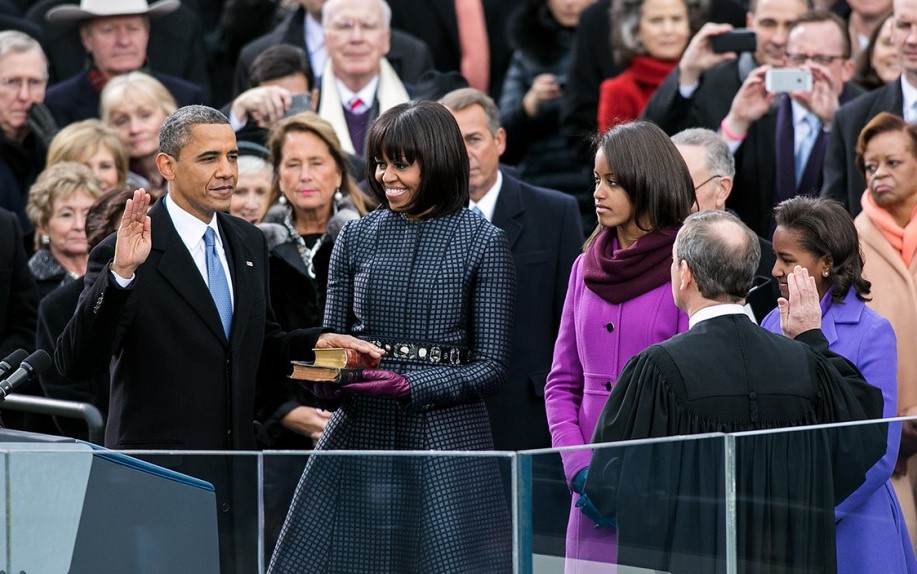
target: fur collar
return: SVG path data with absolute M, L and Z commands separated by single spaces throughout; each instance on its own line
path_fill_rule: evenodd
M 514 49 L 521 51 L 524 55 L 542 65 L 547 66 L 554 64 L 571 49 L 574 29 L 561 27 L 552 17 L 546 5 L 542 5 L 535 10 L 524 6 L 513 14 L 508 24 L 509 40 Z

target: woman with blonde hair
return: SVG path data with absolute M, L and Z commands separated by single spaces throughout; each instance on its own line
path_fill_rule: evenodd
M 84 164 L 92 170 L 96 177 L 103 193 L 115 188 L 124 186 L 127 181 L 128 171 L 128 156 L 124 145 L 118 135 L 113 129 L 97 119 L 90 119 L 71 124 L 57 133 L 49 146 L 46 165 L 50 166 L 61 162 L 72 161 Z
M 102 193 L 96 178 L 90 169 L 82 164 L 74 162 L 61 162 L 45 169 L 30 189 L 26 211 L 35 229 L 35 240 L 36 252 L 29 261 L 29 267 L 38 286 L 41 299 L 58 286 L 68 283 L 85 274 L 88 261 L 89 249 L 85 226 L 86 216 L 89 209 Z
M 159 130 L 166 117 L 177 109 L 176 101 L 165 86 L 155 78 L 143 72 L 131 72 L 113 78 L 107 83 L 100 96 L 100 116 L 105 123 L 115 129 L 128 151 L 130 171 L 143 178 L 142 187 L 152 194 L 165 190 L 165 183 L 156 166 L 155 160 L 159 150 Z

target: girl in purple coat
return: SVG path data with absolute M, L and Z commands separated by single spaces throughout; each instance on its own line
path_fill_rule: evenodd
M 622 369 L 630 358 L 648 346 L 688 330 L 688 317 L 675 306 L 670 285 L 672 246 L 678 229 L 696 199 L 691 176 L 680 154 L 662 130 L 646 121 L 617 125 L 602 136 L 594 160 L 594 196 L 598 225 L 585 244 L 584 253 L 575 261 L 568 288 L 551 370 L 545 388 L 546 411 L 554 448 L 589 444 L 597 419 Z M 585 470 L 591 459 L 591 450 L 584 449 L 561 452 L 564 471 L 573 496 L 566 541 L 566 574 L 587 572 L 593 563 L 613 563 L 616 557 L 615 532 L 611 527 L 597 528 L 577 505 L 585 480 Z
M 822 330 L 829 344 L 829 349 L 854 363 L 868 383 L 880 389 L 884 398 L 883 417 L 897 417 L 897 356 L 895 335 L 890 322 L 865 305 L 871 286 L 862 276 L 863 261 L 853 220 L 841 204 L 827 199 L 799 196 L 780 203 L 775 210 L 776 228 L 773 235 L 773 244 L 776 260 L 772 273 L 784 298 L 788 297 L 786 280 L 795 265 L 803 266 L 816 281 L 822 308 Z M 900 436 L 900 423 L 889 423 L 886 454 L 867 472 L 865 482 L 835 508 L 837 560 L 838 574 L 916 573 L 917 564 L 899 504 L 890 480 L 897 456 Z M 762 321 L 761 326 L 775 333 L 782 333 L 779 309 L 775 309 Z

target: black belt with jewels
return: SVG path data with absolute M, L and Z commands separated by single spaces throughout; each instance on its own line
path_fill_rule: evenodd
M 365 339 L 370 343 L 384 349 L 389 357 L 437 365 L 461 365 L 470 362 L 470 350 L 466 348 L 435 344 L 423 343 L 402 342 L 394 340 Z

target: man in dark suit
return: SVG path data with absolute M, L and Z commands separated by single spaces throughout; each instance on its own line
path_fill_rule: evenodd
M 205 56 L 205 33 L 197 9 L 190 7 L 188 2 L 184 2 L 173 12 L 156 17 L 150 21 L 147 67 L 160 73 L 182 79 L 203 89 L 205 99 L 210 100 L 210 75 L 207 70 L 212 66 Z M 80 74 L 86 68 L 88 55 L 81 40 L 78 22 L 71 25 L 62 25 L 49 22 L 46 16 L 50 9 L 67 4 L 73 7 L 72 0 L 39 0 L 32 2 L 25 14 L 26 22 L 38 28 L 40 36 L 35 36 L 41 41 L 49 57 L 51 82 L 56 83 Z M 124 11 L 126 2 L 110 2 Z
M 270 306 L 266 240 L 259 229 L 241 219 L 227 215 L 237 177 L 235 136 L 224 115 L 205 106 L 187 106 L 168 116 L 162 128 L 157 166 L 168 183 L 169 193 L 146 214 L 150 196 L 139 189 L 127 203 L 118 231 L 92 250 L 79 307 L 59 339 L 54 358 L 62 376 L 83 380 L 109 367 L 111 374 L 111 394 L 105 444 L 112 449 L 250 450 L 255 447 L 253 428 L 255 383 L 260 361 L 272 380 L 283 381 L 291 359 L 310 359 L 313 346 L 344 346 L 381 356 L 377 348 L 351 337 L 324 333 L 317 329 L 281 333 Z M 258 526 L 250 512 L 254 489 L 233 497 L 233 491 L 252 486 L 246 480 L 251 469 L 240 470 L 224 459 L 186 457 L 172 467 L 213 482 L 218 496 L 222 572 L 252 572 L 256 568 L 250 546 Z
M 98 117 L 100 92 L 111 77 L 133 71 L 147 71 L 163 84 L 174 97 L 179 106 L 205 103 L 204 91 L 200 87 L 187 81 L 153 70 L 145 69 L 150 33 L 149 18 L 165 15 L 179 7 L 178 2 L 160 1 L 149 7 L 143 2 L 131 2 L 134 6 L 112 4 L 107 7 L 96 6 L 86 9 L 63 5 L 50 10 L 47 15 L 49 22 L 56 24 L 80 23 L 80 37 L 85 50 L 93 58 L 90 68 L 51 87 L 46 96 L 45 102 L 60 127 L 81 120 Z
M 917 0 L 893 0 L 893 14 L 892 39 L 904 72 L 899 79 L 861 97 L 838 110 L 831 128 L 824 165 L 824 183 L 820 195 L 841 201 L 854 217 L 861 212 L 861 197 L 867 185 L 855 164 L 856 145 L 861 129 L 873 118 L 881 112 L 887 112 L 901 116 L 909 123 L 917 123 L 917 41 Z
M 406 85 L 385 57 L 390 50 L 391 30 L 389 24 L 389 8 L 384 0 L 327 0 L 323 10 L 324 37 L 328 58 L 319 86 L 320 98 L 317 109 L 317 114 L 330 123 L 339 137 L 342 149 L 346 152 L 362 157 L 365 152 L 365 137 L 375 119 L 389 108 L 411 100 Z
M 732 195 L 727 203 L 759 236 L 769 237 L 774 229 L 773 208 L 779 202 L 801 194 L 817 194 L 821 187 L 824 158 L 828 136 L 827 131 L 839 106 L 862 94 L 862 90 L 849 82 L 853 69 L 850 41 L 844 22 L 833 13 L 816 11 L 804 14 L 791 26 L 786 46 L 785 65 L 811 70 L 813 77 L 813 89 L 808 92 L 777 94 L 766 91 L 764 80 L 768 67 L 757 68 L 749 76 L 733 99 L 729 113 L 723 121 L 720 132 L 735 152 L 737 172 L 736 184 L 742 193 Z
M 258 38 L 245 45 L 240 52 L 235 74 L 234 86 L 234 94 L 238 95 L 253 85 L 249 78 L 250 67 L 259 54 L 263 53 L 265 49 L 280 44 L 288 44 L 302 48 L 308 54 L 311 69 L 310 86 L 319 84 L 328 56 L 324 41 L 325 32 L 322 25 L 322 10 L 326 0 L 299 0 L 300 7 L 268 34 Z M 394 70 L 405 83 L 414 84 L 424 72 L 433 69 L 433 59 L 426 44 L 414 36 L 399 30 L 391 30 L 390 49 L 386 57 Z
M 515 450 L 551 447 L 544 405 L 544 385 L 553 357 L 553 350 L 573 261 L 580 252 L 584 236 L 575 199 L 559 192 L 531 186 L 514 178 L 499 168 L 499 159 L 505 147 L 505 133 L 499 122 L 499 111 L 494 101 L 485 94 L 472 88 L 463 88 L 449 93 L 440 100 L 454 115 L 464 138 L 470 161 L 470 206 L 506 233 L 516 266 L 517 280 L 516 318 L 508 381 L 496 396 L 487 399 L 496 449 Z
M 26 214 L 26 205 L 30 187 L 44 167 L 48 143 L 56 130 L 52 120 L 44 127 L 35 121 L 41 116 L 36 115 L 44 99 L 47 82 L 47 60 L 41 47 L 35 39 L 23 33 L 12 30 L 0 31 L 0 78 L 4 78 L 0 90 L 0 207 L 15 213 L 19 217 L 20 228 L 31 237 L 32 225 Z M 42 116 L 48 115 L 45 108 Z
M 597 422 L 593 442 L 602 443 L 678 435 L 741 431 L 882 418 L 883 399 L 880 390 L 866 383 L 852 363 L 830 351 L 821 327 L 821 311 L 814 279 L 799 265 L 788 279 L 789 299 L 781 299 L 781 325 L 785 336 L 769 333 L 748 319 L 741 306 L 757 265 L 759 242 L 752 231 L 728 211 L 704 211 L 689 216 L 680 230 L 673 248 L 672 289 L 676 305 L 690 316 L 690 330 L 633 356 L 622 372 Z M 865 473 L 885 451 L 885 424 L 840 429 L 760 434 L 735 438 L 736 541 L 739 564 L 765 564 L 776 571 L 836 570 L 834 506 L 863 483 Z M 722 439 L 695 440 L 595 449 L 585 487 L 587 501 L 577 505 L 602 522 L 611 514 L 618 520 L 618 564 L 676 573 L 725 571 L 724 534 L 725 494 Z
M 694 184 L 697 201 L 692 211 L 717 210 L 721 211 L 726 209 L 726 203 L 733 189 L 735 170 L 735 160 L 724 140 L 713 131 L 705 128 L 690 128 L 677 134 L 671 138 L 687 164 Z M 771 272 L 776 260 L 771 242 L 758 235 L 761 256 L 755 276 L 755 284 L 746 298 L 747 305 L 751 310 L 757 323 L 761 322 L 768 313 L 777 306 L 779 291 L 777 284 L 771 278 Z
M 644 119 L 654 122 L 670 135 L 691 127 L 704 127 L 716 130 L 729 111 L 733 98 L 752 70 L 760 65 L 783 66 L 790 25 L 809 9 L 805 0 L 751 0 L 749 4 L 746 26 L 756 33 L 756 49 L 754 53 L 747 52 L 718 54 L 712 50 L 711 37 L 731 31 L 732 25 L 707 23 L 694 36 L 684 52 L 677 68 L 672 71 L 650 100 L 643 114 Z

